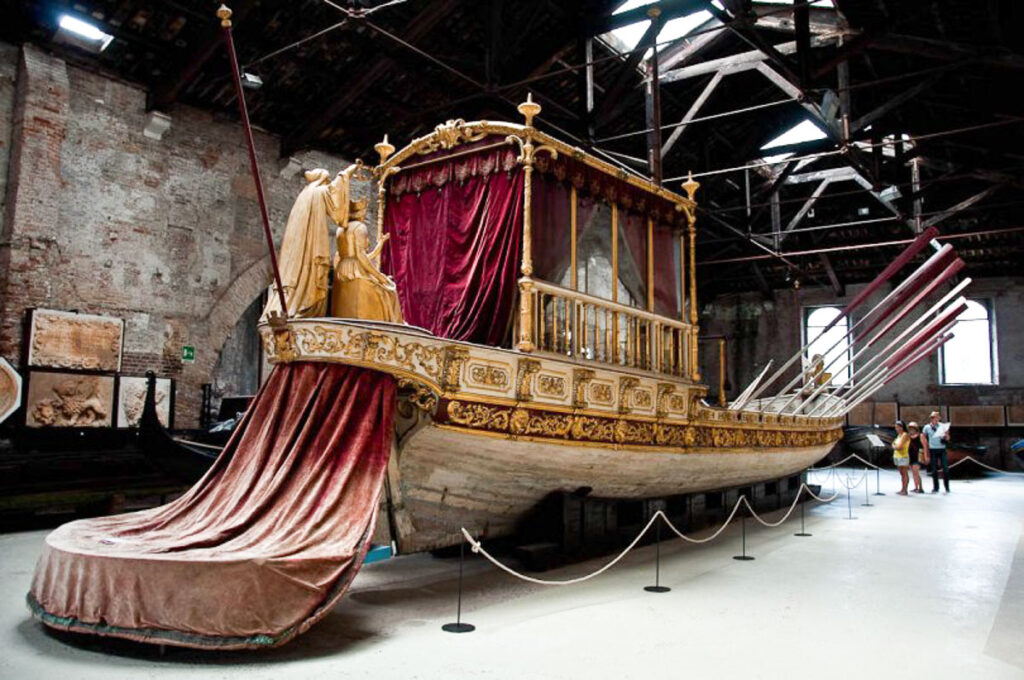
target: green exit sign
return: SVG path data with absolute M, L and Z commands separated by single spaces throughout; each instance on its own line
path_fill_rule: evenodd
M 182 347 L 182 351 L 181 355 L 182 361 L 188 363 L 192 363 L 195 361 L 196 351 L 194 346 L 186 346 L 188 345 Z

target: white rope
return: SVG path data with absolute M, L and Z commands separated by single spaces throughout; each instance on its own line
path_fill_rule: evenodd
M 769 522 L 761 518 L 752 506 L 748 499 L 744 495 L 743 499 L 747 506 L 753 518 L 766 527 L 775 527 L 779 526 L 789 518 L 796 508 L 802 494 L 806 488 L 808 494 L 820 501 L 825 502 L 830 502 L 840 495 L 837 492 L 828 498 L 821 498 L 815 495 L 806 484 L 802 484 L 789 509 L 783 517 L 775 522 Z
M 810 467 L 806 469 L 809 471 L 818 471 L 832 469 L 841 466 L 846 462 L 852 459 L 858 460 L 867 466 L 876 469 L 882 469 L 882 468 L 868 461 L 857 454 L 854 453 L 833 464 L 819 467 Z
M 821 502 L 832 502 L 839 494 L 826 498 L 818 497 L 807 485 L 802 483 L 797 495 L 785 516 L 777 522 L 771 523 L 761 519 L 753 509 L 744 494 L 740 496 L 725 522 L 710 536 L 700 539 L 691 538 L 678 530 L 661 509 L 656 511 L 644 527 L 627 547 L 613 559 L 597 570 L 587 575 L 565 580 L 548 580 L 535 578 L 521 573 L 509 567 L 491 555 L 465 528 L 461 528 L 462 534 L 471 547 L 472 552 L 480 554 L 501 570 L 521 580 L 543 586 L 561 586 L 577 584 L 591 579 L 605 572 L 624 558 L 627 553 L 631 551 L 659 518 L 664 521 L 671 531 L 685 541 L 696 544 L 707 543 L 721 534 L 729 525 L 742 504 L 746 504 L 754 518 L 766 526 L 772 527 L 779 526 L 790 516 L 796 506 L 802 492 L 806 489 L 809 496 Z
M 1020 475 L 1024 473 L 1004 470 L 996 468 L 978 460 L 972 456 L 969 455 L 964 458 L 951 465 L 947 466 L 950 470 L 963 463 L 970 461 L 984 468 L 998 473 L 1012 475 Z
M 463 526 L 462 531 L 465 538 L 470 544 L 472 552 L 481 554 L 494 565 L 509 574 L 522 580 L 539 585 L 552 586 L 559 586 L 570 585 L 583 582 L 602 574 L 620 561 L 628 552 L 632 550 L 656 520 L 663 513 L 659 510 L 653 515 L 648 523 L 630 544 L 617 556 L 611 561 L 593 573 L 576 578 L 558 581 L 539 579 L 517 572 L 499 561 L 488 553 L 482 546 L 480 542 L 475 540 Z
M 855 454 L 850 454 L 845 458 L 833 464 L 819 467 L 810 467 L 806 469 L 810 471 L 815 471 L 826 470 L 838 467 L 847 461 L 855 457 Z
M 741 495 L 737 501 L 728 517 L 719 529 L 709 536 L 701 539 L 690 538 L 676 528 L 674 524 L 662 513 L 665 522 L 671 531 L 684 541 L 695 544 L 701 544 L 709 542 L 721 534 L 729 525 L 745 499 L 745 495 Z
M 865 481 L 867 477 L 866 471 L 855 484 L 851 485 L 847 483 L 850 479 L 850 475 L 848 473 L 844 482 L 840 476 L 839 480 L 842 485 L 849 491 L 859 487 L 861 483 Z

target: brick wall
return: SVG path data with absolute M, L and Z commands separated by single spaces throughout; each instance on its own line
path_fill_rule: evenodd
M 140 374 L 149 369 L 178 380 L 175 422 L 185 427 L 197 421 L 201 383 L 209 382 L 222 347 L 246 309 L 269 282 L 266 249 L 240 126 L 183 105 L 171 110 L 172 126 L 159 141 L 143 136 L 146 120 L 145 91 L 74 67 L 29 45 L 20 49 L 0 44 L 0 186 L 6 183 L 0 244 L 0 354 L 15 363 L 20 359 L 24 310 L 33 306 L 118 316 L 126 320 L 124 372 Z M 280 177 L 279 139 L 257 130 L 256 139 L 273 228 L 279 240 L 291 204 L 305 182 L 301 175 Z M 303 167 L 325 167 L 333 173 L 347 165 L 341 158 L 309 151 L 298 157 Z M 196 363 L 181 364 L 181 345 L 196 346 Z

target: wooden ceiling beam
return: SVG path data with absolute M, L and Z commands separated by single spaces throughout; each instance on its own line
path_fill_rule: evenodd
M 309 121 L 287 135 L 282 142 L 282 155 L 287 156 L 293 154 L 315 140 L 332 122 L 364 93 L 393 69 L 397 62 L 387 55 L 378 55 L 364 68 L 358 70 L 355 75 L 336 88 L 338 93 L 335 99 Z M 413 44 L 424 37 L 456 8 L 460 0 L 436 0 L 429 3 L 406 24 L 400 35 L 401 39 Z
M 212 57 L 218 53 L 224 44 L 220 20 L 211 12 L 209 22 L 197 47 L 189 51 L 191 57 L 179 65 L 161 85 L 147 92 L 147 110 L 166 109 L 176 102 L 183 90 L 195 80 Z M 246 19 L 256 2 L 239 3 L 232 17 L 233 23 L 238 24 Z

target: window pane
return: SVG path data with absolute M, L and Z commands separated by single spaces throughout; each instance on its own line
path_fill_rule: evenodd
M 850 345 L 847 337 L 848 329 L 848 321 L 845 317 L 825 332 L 825 327 L 841 314 L 841 309 L 834 307 L 821 307 L 806 311 L 805 338 L 810 341 L 804 360 L 808 364 L 815 355 L 823 355 L 826 371 L 832 374 L 829 385 L 839 385 L 850 380 L 852 367 L 848 364 L 850 356 Z
M 991 329 L 987 308 L 981 303 L 969 300 L 966 309 L 959 317 L 952 329 L 954 337 L 941 348 L 942 374 L 942 382 L 948 384 L 994 384 Z

